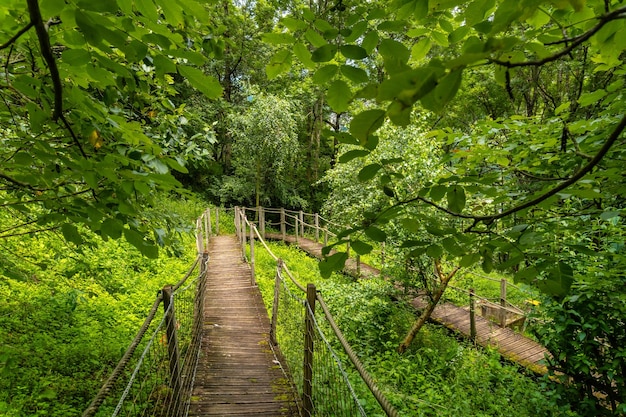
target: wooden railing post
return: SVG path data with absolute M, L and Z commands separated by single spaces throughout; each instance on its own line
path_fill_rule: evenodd
M 507 280 L 505 279 L 501 279 L 500 286 L 500 304 L 501 308 L 500 309 L 500 326 L 505 328 L 506 324 L 506 317 L 507 319 L 506 311 L 506 302 L 507 284 Z
M 216 235 L 219 235 L 219 209 L 217 206 L 215 209 L 215 223 Z
M 357 254 L 356 256 L 356 260 L 357 276 L 359 276 L 360 278 L 361 272 L 361 263 L 360 254 Z
M 326 228 L 324 228 L 324 246 L 327 246 L 328 244 L 328 229 Z
M 319 242 L 319 217 L 318 213 L 315 213 L 314 217 L 315 233 L 315 241 L 316 243 Z
M 470 322 L 470 339 L 475 342 L 476 337 L 476 333 L 475 310 L 475 293 L 473 288 L 469 288 L 469 304 L 470 310 L 469 308 Z
M 381 242 L 381 256 L 380 254 L 381 262 L 381 269 L 384 269 L 385 267 L 385 254 L 386 256 L 385 249 L 385 242 Z
M 255 226 L 252 222 L 250 225 L 250 255 L 251 277 L 251 282 L 252 286 L 256 286 L 255 269 L 255 255 L 254 251 L 255 235 L 254 230 L 255 232 Z
M 311 417 L 313 414 L 313 402 L 312 393 L 313 371 L 314 345 L 314 320 L 316 297 L 316 289 L 314 284 L 307 284 L 307 302 L 305 305 L 306 310 L 305 315 L 305 333 L 304 350 L 303 373 L 303 407 L 304 417 Z
M 270 340 L 273 345 L 279 345 L 276 337 L 276 331 L 278 315 L 278 310 L 280 298 L 280 294 L 281 276 L 283 265 L 283 261 L 280 257 L 277 262 L 275 281 L 273 302 L 272 307 L 272 313 L 270 333 Z
M 236 234 L 239 239 L 241 238 L 240 235 L 240 222 L 239 207 L 237 206 L 235 206 L 234 211 L 234 219 Z
M 240 219 L 241 226 L 241 242 L 242 258 L 246 260 L 246 233 L 247 235 L 246 228 L 245 211 L 241 211 L 241 221 Z
M 294 216 L 295 224 L 295 243 L 298 244 L 299 242 L 299 220 L 298 216 Z
M 265 239 L 265 212 L 263 207 L 259 207 L 259 230 L 262 238 Z
M 211 212 L 209 207 L 206 211 L 206 221 L 207 239 L 212 233 L 211 216 Z
M 170 374 L 170 387 L 173 393 L 172 398 L 174 403 L 174 407 L 172 415 L 177 415 L 180 406 L 181 396 L 180 356 L 178 346 L 177 329 L 177 325 L 174 308 L 173 287 L 169 285 L 163 288 L 162 292 L 165 317 L 166 334 L 168 350 L 168 354 Z
M 284 208 L 281 208 L 280 211 L 280 225 L 282 237 L 282 240 L 285 241 L 286 237 L 286 225 L 285 212 Z
M 300 224 L 301 230 L 300 228 L 300 233 L 301 237 L 304 237 L 304 214 L 302 210 L 300 210 L 299 214 Z

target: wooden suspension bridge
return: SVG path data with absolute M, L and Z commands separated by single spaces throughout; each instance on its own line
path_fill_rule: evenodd
M 293 235 L 286 234 L 288 216 L 281 210 L 280 233 L 265 233 L 264 213 L 257 209 L 260 230 L 245 218 L 245 211 L 235 211 L 239 240 L 233 236 L 216 236 L 208 238 L 211 234 L 210 217 L 199 222 L 198 250 L 203 259 L 209 260 L 200 275 L 205 277 L 196 287 L 202 291 L 196 293 L 197 304 L 193 314 L 197 329 L 199 351 L 193 373 L 177 369 L 178 347 L 169 343 L 170 339 L 175 341 L 178 322 L 174 317 L 174 311 L 166 309 L 164 339 L 168 341 L 168 357 L 164 358 L 169 365 L 170 371 L 178 380 L 169 380 L 174 392 L 168 390 L 163 402 L 181 404 L 162 412 L 142 415 L 179 416 L 281 416 L 312 415 L 310 401 L 305 394 L 297 394 L 279 348 L 271 341 L 272 326 L 258 288 L 254 280 L 254 238 L 278 239 L 296 245 L 313 256 L 321 258 L 324 244 L 318 242 L 321 230 L 316 217 L 314 228 L 315 240 L 304 237 L 304 223 L 302 213 L 294 216 Z M 475 327 L 475 340 L 479 345 L 494 347 L 506 358 L 539 373 L 545 373 L 546 369 L 542 361 L 548 353 L 541 345 L 507 328 L 502 327 L 479 316 L 471 324 L 469 311 L 444 302 L 434 309 L 431 319 L 468 337 Z M 362 367 L 349 346 L 344 345 L 345 350 L 387 415 L 397 415 Z M 351 258 L 346 264 L 345 272 L 363 277 L 380 275 L 380 271 Z M 114 383 L 108 380 L 82 417 L 93 416 L 110 390 Z M 425 307 L 422 299 L 416 298 L 411 302 L 417 310 Z M 250 254 L 250 263 L 245 263 L 247 235 Z M 139 343 L 134 341 L 129 351 L 134 350 Z M 189 387 L 187 393 L 182 393 L 186 383 Z M 314 291 L 311 296 L 314 305 L 316 296 Z M 344 337 L 335 329 L 340 340 Z M 126 388 L 122 401 L 130 389 Z M 117 367 L 112 377 L 119 373 Z

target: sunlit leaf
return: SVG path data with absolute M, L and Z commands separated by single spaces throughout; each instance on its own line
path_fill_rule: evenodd
M 328 89 L 327 94 L 327 99 L 328 103 L 333 110 L 337 113 L 341 113 L 346 111 L 349 107 L 350 102 L 352 98 L 352 93 L 349 86 L 345 81 L 341 80 L 336 80 L 331 83 Z

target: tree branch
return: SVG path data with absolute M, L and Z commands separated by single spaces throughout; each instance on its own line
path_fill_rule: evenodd
M 576 183 L 593 169 L 604 157 L 619 138 L 622 133 L 626 128 L 626 115 L 624 115 L 602 147 L 588 163 L 572 176 L 558 185 L 535 198 L 527 201 L 517 206 L 512 207 L 500 213 L 489 215 L 479 216 L 457 213 L 423 197 L 419 196 L 398 203 L 383 212 L 382 214 L 392 208 L 409 204 L 420 201 L 454 217 L 473 220 L 472 225 L 467 228 L 464 232 L 471 232 L 479 223 L 490 224 L 494 221 L 508 216 L 517 212 L 536 205 L 555 195 L 561 191 Z
M 555 54 L 539 60 L 520 62 L 513 63 L 509 61 L 504 61 L 496 59 L 489 59 L 490 62 L 509 68 L 533 66 L 541 66 L 545 64 L 556 60 L 571 53 L 575 49 L 594 35 L 608 23 L 611 21 L 626 17 L 626 7 L 622 7 L 604 15 L 599 18 L 600 20 L 593 28 L 579 36 L 571 39 L 564 39 L 558 42 L 564 43 L 573 42 Z
M 26 26 L 21 29 L 12 37 L 6 42 L 4 44 L 0 45 L 0 50 L 4 49 L 8 47 L 18 40 L 21 36 L 34 26 L 34 24 L 31 20 Z
M 514 213 L 538 204 L 543 201 L 574 184 L 592 170 L 604 157 L 613 145 L 619 138 L 626 127 L 626 115 L 624 115 L 603 146 L 589 162 L 571 177 L 567 180 L 541 195 L 533 199 L 495 215 L 483 216 L 476 216 L 475 219 L 482 222 L 488 223 L 501 218 L 506 217 Z
M 52 51 L 46 25 L 42 18 L 41 12 L 39 6 L 38 0 L 27 0 L 31 21 L 35 28 L 38 37 L 42 55 L 48 66 L 52 80 L 54 93 L 54 108 L 52 118 L 55 122 L 61 115 L 63 110 L 62 95 L 62 85 L 58 68 L 54 57 Z

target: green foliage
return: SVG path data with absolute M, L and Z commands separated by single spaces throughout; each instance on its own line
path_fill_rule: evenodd
M 207 35 L 209 15 L 204 5 L 193 0 L 173 2 L 99 2 L 19 1 L 3 2 L 0 8 L 0 36 L 3 40 L 0 56 L 6 71 L 0 86 L 4 92 L 0 114 L 1 147 L 0 206 L 12 212 L 14 224 L 0 233 L 0 238 L 59 227 L 69 242 L 81 243 L 85 228 L 107 239 L 124 237 L 147 256 L 155 258 L 160 241 L 153 234 L 176 233 L 150 218 L 144 209 L 155 202 L 154 197 L 160 191 L 181 188 L 172 173 L 187 174 L 185 158 L 197 160 L 202 154 L 191 136 L 179 127 L 195 117 L 182 106 L 175 106 L 176 97 L 187 81 L 210 98 L 220 97 L 222 89 L 214 77 L 205 75 L 199 68 L 207 62 L 201 40 Z
M 338 274 L 323 278 L 318 275 L 315 259 L 308 257 L 296 249 L 280 243 L 270 243 L 271 250 L 287 264 L 300 283 L 315 283 L 347 339 L 376 381 L 379 387 L 402 415 L 421 416 L 495 415 L 538 416 L 576 416 L 566 406 L 558 407 L 533 379 L 523 375 L 519 368 L 502 362 L 499 355 L 492 351 L 482 351 L 449 335 L 446 330 L 433 326 L 427 326 L 407 353 L 400 355 L 395 348 L 410 325 L 415 313 L 399 299 L 398 290 L 390 283 L 377 279 L 354 281 Z M 270 313 L 276 263 L 259 246 L 255 246 L 257 282 Z M 369 415 L 378 412 L 379 408 L 364 386 L 358 382 L 358 375 L 352 375 L 357 394 Z M 342 355 L 341 347 L 337 344 L 333 347 Z M 297 349 L 301 349 L 301 341 L 297 340 Z
M 79 227 L 83 242 L 80 246 L 67 242 L 60 233 L 51 232 L 4 239 L 0 243 L 0 250 L 12 261 L 0 264 L 0 314 L 0 408 L 2 415 L 12 416 L 35 415 L 64 416 L 81 414 L 119 360 L 142 323 L 158 292 L 163 286 L 183 276 L 196 255 L 192 235 L 181 230 L 177 258 L 163 253 L 156 259 L 146 259 L 136 248 L 123 241 L 105 240 Z M 174 210 L 191 226 L 197 213 L 193 203 L 161 198 L 161 210 Z M 5 225 L 13 221 L 4 213 L 0 219 L 0 224 Z
M 551 300 L 543 308 L 543 312 L 549 319 L 546 323 L 537 327 L 536 332 L 539 339 L 554 355 L 548 362 L 552 377 L 562 380 L 572 377 L 572 379 L 551 387 L 563 403 L 569 403 L 583 415 L 621 415 L 625 412 L 624 405 L 626 381 L 624 372 L 626 361 L 624 319 L 626 315 L 623 288 L 624 282 L 623 278 L 603 278 L 604 271 L 596 270 L 597 278 L 576 285 L 572 295 L 567 296 L 561 301 Z M 597 395 L 588 395 L 593 391 Z
M 220 197 L 223 203 L 249 204 L 271 206 L 299 206 L 300 198 L 295 188 L 294 175 L 299 146 L 297 138 L 297 116 L 294 102 L 271 95 L 261 93 L 253 96 L 248 109 L 243 113 L 231 115 L 229 129 L 234 138 L 233 149 L 233 157 L 234 175 L 226 182 L 230 186 L 224 189 Z

